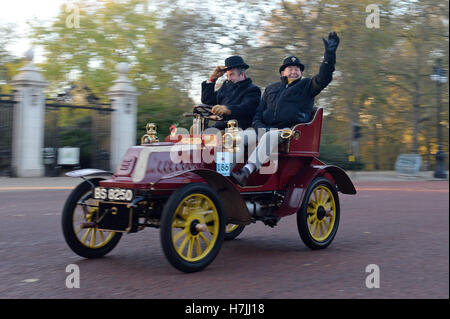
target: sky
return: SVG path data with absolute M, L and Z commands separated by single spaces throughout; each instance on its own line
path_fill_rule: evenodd
M 27 22 L 32 22 L 39 25 L 50 25 L 52 21 L 59 13 L 63 4 L 75 4 L 77 0 L 0 0 L 1 5 L 0 16 L 0 25 L 4 25 L 11 24 L 15 25 L 15 32 L 16 38 L 14 42 L 6 48 L 12 54 L 17 57 L 23 57 L 26 51 L 32 47 L 32 40 L 30 37 L 30 28 Z M 216 0 L 204 0 L 204 5 L 210 8 L 216 12 L 223 12 L 223 14 L 230 14 L 230 8 L 222 8 Z M 33 62 L 38 64 L 44 62 L 44 53 L 41 47 L 34 47 L 34 58 Z M 197 88 L 190 92 L 195 101 L 199 101 L 199 89 Z M 189 0 L 187 0 L 184 5 L 189 6 Z M 94 2 L 96 0 L 86 0 Z
M 17 40 L 12 45 L 7 48 L 11 53 L 19 57 L 23 56 L 25 51 L 27 51 L 31 46 L 31 41 L 28 37 L 29 33 L 29 28 L 26 21 L 34 21 L 39 20 L 45 24 L 50 22 L 52 18 L 56 17 L 62 4 L 72 2 L 69 0 L 0 0 L 1 5 L 0 16 L 0 24 L 2 25 L 11 23 L 16 25 Z M 42 53 L 36 47 L 35 54 L 35 62 L 40 62 L 43 60 Z
M 27 23 L 39 21 L 39 25 L 47 25 L 51 24 L 53 18 L 57 16 L 60 11 L 63 4 L 68 4 L 75 3 L 75 0 L 0 0 L 1 7 L 0 14 L 0 25 L 14 24 L 17 37 L 15 41 L 6 48 L 9 52 L 17 57 L 23 57 L 26 51 L 32 47 L 32 41 L 29 36 L 30 32 L 30 28 Z M 45 61 L 43 49 L 39 47 L 34 47 L 34 63 L 41 63 Z M 190 94 L 193 99 L 199 103 L 200 97 L 199 88 L 191 90 Z M 206 0 L 213 1 L 211 5 L 216 6 L 214 0 Z

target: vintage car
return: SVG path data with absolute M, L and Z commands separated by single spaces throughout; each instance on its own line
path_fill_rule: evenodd
M 184 272 L 201 271 L 215 259 L 224 241 L 236 238 L 247 225 L 260 221 L 273 228 L 282 217 L 297 214 L 297 225 L 299 234 L 304 243 L 311 249 L 324 249 L 334 240 L 340 219 L 339 191 L 345 194 L 356 194 L 355 188 L 347 174 L 338 167 L 325 164 L 318 159 L 320 146 L 323 109 L 315 107 L 311 122 L 299 124 L 282 133 L 286 141 L 279 146 L 277 157 L 277 170 L 272 174 L 252 173 L 245 187 L 234 184 L 224 169 L 230 167 L 226 159 L 236 151 L 239 134 L 236 120 L 228 121 L 224 134 L 209 134 L 206 128 L 212 115 L 210 106 L 196 104 L 192 112 L 184 115 L 194 117 L 192 129 L 179 134 L 173 132 L 162 142 L 158 141 L 155 124 L 147 123 L 147 133 L 142 137 L 140 145 L 129 148 L 114 173 L 96 169 L 84 169 L 71 172 L 66 175 L 85 179 L 72 192 L 65 203 L 62 216 L 62 228 L 66 242 L 75 253 L 86 258 L 96 258 L 106 255 L 116 246 L 124 233 L 132 233 L 151 227 L 160 228 L 160 239 L 165 256 L 174 267 Z M 240 168 L 244 164 L 237 164 L 234 169 Z

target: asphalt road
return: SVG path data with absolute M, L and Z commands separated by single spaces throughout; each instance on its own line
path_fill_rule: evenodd
M 225 242 L 218 256 L 212 264 L 201 273 L 185 274 L 173 268 L 165 259 L 159 240 L 159 230 L 151 228 L 134 234 L 124 235 L 116 248 L 104 258 L 92 260 L 81 258 L 70 250 L 63 239 L 60 223 L 62 207 L 70 189 L 40 189 L 3 186 L 0 190 L 0 298 L 221 298 L 284 298 L 449 298 L 449 181 L 391 182 L 357 182 L 358 195 L 354 196 L 340 194 L 341 206 L 341 220 L 337 235 L 331 246 L 322 251 L 311 251 L 302 242 L 297 231 L 295 216 L 286 217 L 273 229 L 260 223 L 249 225 L 238 238 L 230 242 Z M 66 278 L 71 274 L 65 271 L 68 264 L 77 264 L 80 270 L 80 288 L 66 288 Z M 366 278 L 374 273 L 366 272 L 366 267 L 373 264 L 378 266 L 380 277 L 379 288 L 366 288 Z

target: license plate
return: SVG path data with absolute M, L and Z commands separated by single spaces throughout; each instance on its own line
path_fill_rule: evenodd
M 94 190 L 94 198 L 99 200 L 116 201 L 121 201 L 128 202 L 132 201 L 134 197 L 134 193 L 132 189 L 111 188 L 97 187 Z
M 216 171 L 224 176 L 230 176 L 231 167 L 230 158 L 230 153 L 228 152 L 217 152 L 216 155 Z

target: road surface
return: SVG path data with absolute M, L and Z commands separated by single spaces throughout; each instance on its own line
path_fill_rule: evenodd
M 289 299 L 316 298 L 449 298 L 449 181 L 385 181 L 355 182 L 359 194 L 353 196 L 340 194 L 341 206 L 341 220 L 336 239 L 326 250 L 311 251 L 302 242 L 297 231 L 295 216 L 286 217 L 273 229 L 260 223 L 249 225 L 237 239 L 224 243 L 218 256 L 212 264 L 202 272 L 190 274 L 180 273 L 166 261 L 159 240 L 159 230 L 151 228 L 135 234 L 124 235 L 116 248 L 103 259 L 88 260 L 75 255 L 66 245 L 61 232 L 61 210 L 72 186 L 31 185 L 0 185 L 0 298 L 184 298 L 189 299 L 208 298 L 277 298 Z M 66 279 L 71 273 L 65 270 L 70 264 L 78 265 L 80 273 L 80 288 L 66 288 Z M 376 272 L 374 266 L 379 270 L 379 288 L 368 288 L 365 281 Z

